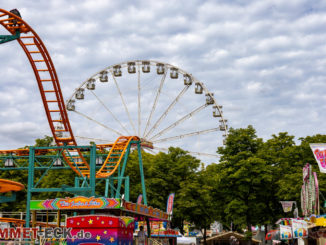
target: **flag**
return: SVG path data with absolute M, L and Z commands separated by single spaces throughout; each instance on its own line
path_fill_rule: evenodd
M 174 198 L 175 194 L 173 193 L 171 193 L 168 198 L 167 203 L 167 209 L 166 211 L 168 215 L 172 215 L 173 211 L 173 206 Z
M 282 205 L 283 211 L 286 212 L 291 212 L 292 210 L 292 208 L 294 201 L 280 201 L 280 202 Z
M 143 198 L 142 194 L 140 194 L 137 199 L 137 202 L 135 203 L 140 204 L 142 203 L 142 196 Z
M 326 144 L 324 143 L 319 143 L 317 144 L 310 144 L 310 147 L 318 164 L 319 168 L 321 173 L 326 173 Z

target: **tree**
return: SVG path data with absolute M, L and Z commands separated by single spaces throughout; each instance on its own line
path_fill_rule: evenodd
M 156 155 L 152 155 L 147 153 L 142 152 L 145 179 L 148 204 L 151 206 L 165 210 L 167 199 L 170 193 L 175 193 L 175 203 L 173 213 L 173 225 L 182 229 L 183 221 L 185 218 L 185 214 L 180 209 L 182 203 L 178 201 L 180 198 L 180 193 L 185 185 L 184 182 L 188 183 L 194 179 L 199 166 L 200 161 L 187 153 L 187 152 L 179 148 L 170 147 L 168 153 L 161 152 Z M 131 200 L 136 201 L 137 196 L 141 193 L 141 188 L 137 152 L 135 151 L 130 154 L 126 170 L 126 175 L 130 176 L 130 182 Z
M 33 146 L 38 147 L 45 147 L 54 146 L 53 141 L 53 137 L 47 136 L 45 134 L 44 138 L 39 138 L 35 140 L 35 145 Z
M 265 160 L 267 165 L 272 171 L 271 177 L 272 179 L 268 191 L 265 196 L 265 200 L 267 204 L 262 217 L 261 224 L 274 224 L 279 218 L 284 217 L 284 214 L 279 201 L 284 200 L 295 200 L 293 195 L 297 190 L 290 190 L 294 185 L 288 185 L 288 180 L 292 178 L 298 179 L 295 173 L 297 173 L 297 163 L 301 156 L 294 141 L 294 136 L 290 136 L 285 131 L 277 135 L 273 134 L 271 139 L 267 140 L 262 146 L 257 155 L 261 158 Z M 289 174 L 293 175 L 292 177 L 288 176 Z
M 216 205 L 214 202 L 212 194 L 213 194 L 213 187 L 211 184 L 212 178 L 211 180 L 210 169 L 209 167 L 205 169 L 203 166 L 201 171 L 197 172 L 191 180 L 181 182 L 181 190 L 179 191 L 179 195 L 176 203 L 179 208 L 180 213 L 183 213 L 183 217 L 188 221 L 194 223 L 196 227 L 200 229 L 204 229 L 204 244 L 206 244 L 206 230 L 209 229 L 211 223 L 213 223 L 216 217 L 215 214 Z
M 221 162 L 219 168 L 219 182 L 215 188 L 221 189 L 220 197 L 223 197 L 223 206 L 224 214 L 219 214 L 223 221 L 230 224 L 231 222 L 237 227 L 248 228 L 249 237 L 251 237 L 251 226 L 260 223 L 260 215 L 266 207 L 266 205 L 264 197 L 269 190 L 269 186 L 271 182 L 271 170 L 264 159 L 258 157 L 257 155 L 263 144 L 262 139 L 258 138 L 254 129 L 251 125 L 246 128 L 236 129 L 230 129 L 225 148 L 218 148 L 218 153 L 221 154 Z

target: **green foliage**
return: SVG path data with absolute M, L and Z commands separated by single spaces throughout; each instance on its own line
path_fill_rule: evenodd
M 144 152 L 142 154 L 148 204 L 154 207 L 164 210 L 166 209 L 166 204 L 169 193 L 175 193 L 176 200 L 178 200 L 182 187 L 191 182 L 196 176 L 196 170 L 198 169 L 200 161 L 197 159 L 189 155 L 183 149 L 170 147 L 168 153 L 163 153 L 161 152 L 156 155 L 152 155 Z M 130 154 L 127 165 L 126 173 L 130 178 L 130 185 L 131 199 L 135 202 L 139 194 L 141 194 L 141 188 L 140 173 L 138 163 L 138 155 L 136 150 Z M 175 202 L 174 209 L 174 215 L 173 217 L 174 225 L 181 227 L 184 219 L 184 214 L 180 210 L 180 206 L 183 204 L 179 202 Z
M 172 226 L 182 229 L 183 221 L 190 221 L 198 228 L 206 230 L 215 219 L 222 222 L 226 228 L 230 227 L 231 221 L 236 230 L 241 230 L 252 225 L 274 224 L 276 220 L 287 215 L 283 213 L 279 200 L 295 200 L 300 207 L 300 194 L 302 182 L 302 167 L 308 162 L 313 165 L 313 171 L 317 172 L 321 191 L 326 193 L 326 175 L 319 174 L 318 168 L 308 143 L 326 142 L 326 135 L 314 135 L 299 139 L 299 145 L 295 141 L 295 137 L 285 132 L 274 134 L 265 142 L 256 135 L 256 131 L 251 125 L 246 128 L 230 129 L 226 142 L 226 146 L 218 148 L 217 152 L 221 155 L 219 164 L 212 164 L 205 166 L 197 159 L 191 156 L 185 151 L 179 148 L 170 147 L 168 153 L 160 153 L 153 155 L 142 151 L 142 156 L 147 195 L 148 205 L 165 210 L 167 198 L 170 193 L 175 193 L 175 197 Z M 138 161 L 138 153 L 135 149 L 129 156 L 125 175 L 130 177 L 130 198 L 133 203 L 142 192 L 139 166 Z M 59 187 L 63 184 L 73 186 L 75 174 L 72 170 L 50 170 L 38 187 Z M 26 204 L 26 191 L 22 191 L 17 196 L 17 202 L 0 205 L 2 211 L 24 211 Z M 0 177 L 17 181 L 27 185 L 27 171 L 11 171 L 1 171 Z M 43 199 L 67 196 L 71 194 L 57 193 L 42 193 L 33 195 L 33 199 Z M 37 139 L 35 146 L 51 146 L 53 142 L 53 137 L 46 136 L 42 139 Z M 104 182 L 100 182 L 97 188 L 97 194 L 104 195 Z M 250 227 L 246 234 L 249 240 L 251 234 Z M 35 174 L 36 179 L 40 178 L 42 171 Z
M 40 139 L 36 139 L 35 142 L 36 142 L 34 146 L 37 147 L 46 147 L 53 146 L 53 137 L 48 136 L 44 136 L 44 138 Z

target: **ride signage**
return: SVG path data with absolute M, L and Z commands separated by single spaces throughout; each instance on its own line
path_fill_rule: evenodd
M 143 215 L 159 219 L 163 220 L 167 220 L 168 218 L 168 214 L 158 209 L 154 208 L 150 206 L 145 206 L 145 205 L 128 202 L 124 202 L 123 204 L 123 208 L 127 211 Z
M 30 210 L 61 210 L 65 209 L 68 210 L 73 209 L 71 210 L 78 209 L 105 209 L 120 208 L 120 200 L 118 199 L 99 197 L 100 198 L 90 197 L 86 197 L 78 196 L 80 197 L 66 198 L 61 198 L 42 200 L 31 200 L 30 205 Z

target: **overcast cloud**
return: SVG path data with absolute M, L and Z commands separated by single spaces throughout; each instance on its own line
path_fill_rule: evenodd
M 8 10 L 16 8 L 20 11 L 23 18 L 41 37 L 53 59 L 66 100 L 84 80 L 108 66 L 125 61 L 139 59 L 156 60 L 172 64 L 185 70 L 204 83 L 223 107 L 224 115 L 230 127 L 239 128 L 250 124 L 255 127 L 259 136 L 267 139 L 273 134 L 286 131 L 297 138 L 320 133 L 325 134 L 326 86 L 326 1 L 297 0 L 217 1 L 190 0 L 168 1 L 159 0 L 127 1 L 92 0 L 84 1 L 53 0 L 45 1 L 35 0 L 31 1 L 13 0 L 2 2 L 0 8 Z M 33 72 L 23 52 L 16 41 L 0 45 L 0 148 L 5 149 L 14 148 L 34 144 L 35 139 L 50 133 Z M 196 142 L 200 151 L 206 142 Z M 214 120 L 209 113 L 206 120 Z M 204 141 L 215 141 L 206 137 Z M 0 34 L 5 34 L 3 27 Z M 79 126 L 75 122 L 74 129 Z

